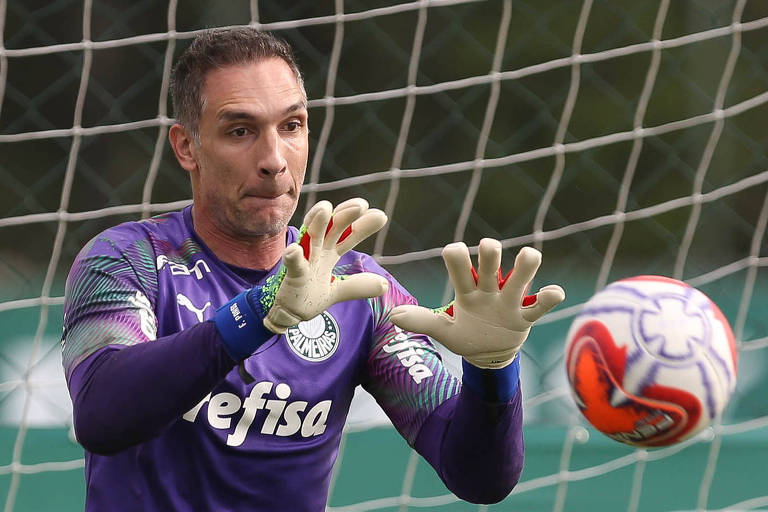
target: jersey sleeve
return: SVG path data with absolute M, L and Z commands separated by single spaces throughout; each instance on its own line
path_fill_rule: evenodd
M 389 321 L 389 313 L 393 307 L 403 304 L 417 304 L 416 299 L 411 295 L 391 276 L 387 275 L 390 285 L 388 292 L 382 296 L 369 300 L 373 311 L 374 323 L 372 341 L 367 361 L 367 381 L 362 385 L 374 397 L 403 437 L 413 446 L 421 428 L 428 416 L 444 402 L 460 392 L 461 382 L 445 368 L 437 349 L 426 335 L 403 331 Z
M 68 380 L 75 366 L 102 347 L 110 345 L 131 345 L 156 339 L 157 323 L 154 303 L 157 293 L 157 277 L 152 246 L 146 237 L 127 241 L 125 235 L 114 228 L 94 238 L 83 248 L 74 261 L 67 279 L 64 303 L 64 331 L 62 337 L 62 356 L 65 373 Z

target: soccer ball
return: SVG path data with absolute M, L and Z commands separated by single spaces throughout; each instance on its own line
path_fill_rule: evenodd
M 721 311 L 705 294 L 680 281 L 660 276 L 637 276 L 612 283 L 592 297 L 574 320 L 568 333 L 565 354 L 566 371 L 574 400 L 584 417 L 598 430 L 615 440 L 635 446 L 654 447 L 677 443 L 689 438 L 708 426 L 723 410 L 736 384 L 737 354 L 732 330 Z

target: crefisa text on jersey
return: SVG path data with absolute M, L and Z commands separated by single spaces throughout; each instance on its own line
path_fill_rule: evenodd
M 287 401 L 292 392 L 290 386 L 284 382 L 275 386 L 273 382 L 263 381 L 255 384 L 247 397 L 243 400 L 237 395 L 227 392 L 218 393 L 214 395 L 210 393 L 192 409 L 183 415 L 183 419 L 194 423 L 203 405 L 207 402 L 207 420 L 211 427 L 222 430 L 231 430 L 233 416 L 242 409 L 242 415 L 235 425 L 233 432 L 227 435 L 226 444 L 230 446 L 241 446 L 256 417 L 258 411 L 264 410 L 268 411 L 260 430 L 261 434 L 285 437 L 298 433 L 305 438 L 321 435 L 325 432 L 328 415 L 332 404 L 332 400 L 324 400 L 307 409 L 309 405 L 306 401 Z M 273 386 L 276 399 L 268 399 L 264 397 L 272 392 Z
M 409 339 L 408 335 L 399 327 L 395 326 L 396 334 L 388 344 L 382 347 L 383 351 L 389 354 L 395 353 L 403 366 L 407 367 L 410 376 L 418 384 L 424 379 L 433 375 L 432 371 L 424 364 L 424 360 L 422 356 L 424 353 L 421 343 Z

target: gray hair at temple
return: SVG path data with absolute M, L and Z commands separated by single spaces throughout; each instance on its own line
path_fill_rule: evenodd
M 199 143 L 199 124 L 203 108 L 206 100 L 202 92 L 207 75 L 213 69 L 256 62 L 275 57 L 280 58 L 285 61 L 293 72 L 302 91 L 304 90 L 303 79 L 290 46 L 287 42 L 267 32 L 261 32 L 249 27 L 236 27 L 234 28 L 208 30 L 198 35 L 180 56 L 173 69 L 171 77 L 170 92 L 174 114 L 178 122 L 190 132 L 195 141 Z

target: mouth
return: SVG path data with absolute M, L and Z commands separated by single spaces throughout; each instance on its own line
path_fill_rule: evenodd
M 243 207 L 249 209 L 253 209 L 260 210 L 265 209 L 269 210 L 276 209 L 283 209 L 292 201 L 289 193 L 274 194 L 261 191 L 257 193 L 247 193 L 242 195 L 240 200 Z
M 266 192 L 262 190 L 248 190 L 243 193 L 242 197 L 250 199 L 273 200 L 277 199 L 289 193 L 287 191 L 283 192 Z
M 282 194 L 275 195 L 255 194 L 245 194 L 244 193 L 243 198 L 249 199 L 272 200 L 278 199 L 278 198 L 282 196 Z
M 257 196 L 255 195 L 246 195 L 241 200 L 243 205 L 249 208 L 266 209 L 279 208 L 283 207 L 284 201 L 283 196 L 269 197 L 265 197 L 262 195 Z

